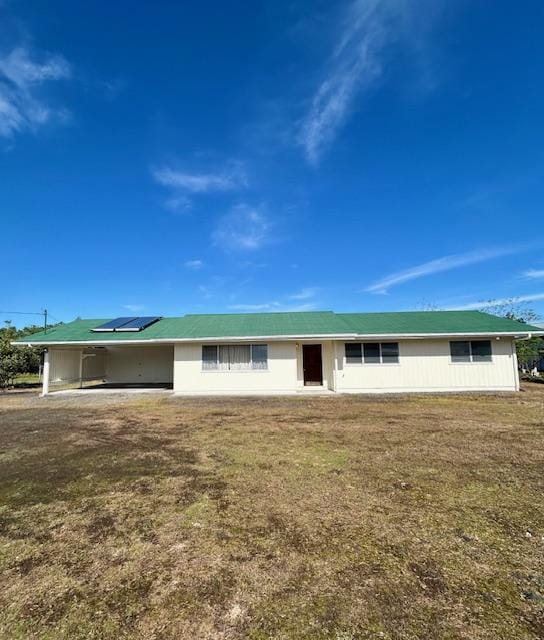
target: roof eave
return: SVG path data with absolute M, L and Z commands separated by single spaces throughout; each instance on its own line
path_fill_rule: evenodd
M 300 334 L 278 335 L 246 336 L 228 336 L 220 337 L 214 336 L 179 338 L 145 338 L 134 340 L 109 340 L 47 341 L 39 341 L 33 340 L 26 342 L 12 342 L 13 345 L 32 346 L 47 346 L 64 345 L 83 346 L 87 345 L 94 346 L 121 345 L 150 344 L 171 344 L 201 342 L 230 342 L 237 341 L 244 342 L 267 341 L 302 340 L 346 340 L 355 338 L 356 334 L 351 333 L 349 334 Z
M 176 344 L 196 342 L 227 342 L 238 341 L 242 342 L 296 340 L 355 340 L 368 339 L 372 340 L 385 339 L 417 339 L 463 337 L 503 337 L 520 338 L 530 336 L 537 337 L 544 336 L 544 330 L 540 331 L 492 332 L 489 331 L 426 333 L 380 333 L 376 334 L 362 333 L 330 334 L 297 334 L 250 336 L 229 336 L 219 337 L 215 336 L 180 338 L 147 338 L 128 340 L 45 341 L 31 340 L 23 342 L 19 341 L 12 341 L 11 344 L 15 346 L 93 346 L 155 344 Z

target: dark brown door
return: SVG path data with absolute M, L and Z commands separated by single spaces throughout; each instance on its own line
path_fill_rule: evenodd
M 322 350 L 320 344 L 311 344 L 309 345 L 303 345 L 303 375 L 304 385 L 322 385 L 323 381 L 322 370 Z

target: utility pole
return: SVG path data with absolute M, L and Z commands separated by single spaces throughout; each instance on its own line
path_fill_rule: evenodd
M 47 332 L 48 309 L 44 309 L 39 312 L 30 312 L 12 311 L 8 311 L 0 310 L 0 314 L 13 315 L 11 314 L 24 315 L 39 315 L 44 317 L 44 332 Z M 9 320 L 4 322 L 10 322 Z M 0 0 L 0 5 L 2 1 Z

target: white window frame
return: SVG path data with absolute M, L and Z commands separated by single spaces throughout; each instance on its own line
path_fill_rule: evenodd
M 450 358 L 450 364 L 455 365 L 470 365 L 475 364 L 484 365 L 488 365 L 493 363 L 493 341 L 490 339 L 475 339 L 473 340 L 470 339 L 466 340 L 449 340 Z M 474 360 L 472 349 L 472 342 L 489 342 L 490 348 L 491 353 L 488 360 Z M 451 351 L 451 343 L 469 343 L 469 360 L 459 361 L 454 360 Z
M 383 362 L 382 349 L 382 342 L 374 342 L 370 341 L 360 342 L 356 341 L 351 343 L 347 342 L 344 343 L 344 366 L 350 367 L 353 366 L 357 367 L 362 366 L 399 366 L 401 363 L 401 354 L 400 343 L 397 339 L 392 341 L 382 341 L 386 344 L 397 344 L 398 348 L 398 358 L 397 362 Z M 348 362 L 347 359 L 345 347 L 346 344 L 361 344 L 361 362 Z M 364 344 L 377 344 L 379 347 L 379 354 L 380 362 L 365 362 L 364 353 Z
M 267 343 L 253 343 L 249 344 L 245 343 L 230 343 L 226 344 L 201 344 L 201 372 L 208 373 L 208 372 L 217 373 L 245 373 L 266 372 L 270 369 L 268 364 L 269 360 L 268 354 L 269 346 Z M 229 368 L 223 369 L 219 367 L 219 348 L 241 347 L 239 346 L 249 346 L 250 350 L 250 358 L 249 362 L 250 366 L 246 369 L 242 368 Z M 255 360 L 254 362 L 253 353 L 254 347 L 266 347 L 266 366 L 258 368 L 254 366 Z M 216 349 L 216 353 L 215 366 L 205 368 L 203 355 L 204 347 L 212 347 Z

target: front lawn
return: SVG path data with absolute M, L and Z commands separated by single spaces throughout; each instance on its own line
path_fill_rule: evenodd
M 544 385 L 526 385 L 524 393 L 503 396 L 317 397 L 190 399 L 151 396 L 40 398 L 33 393 L 0 394 L 0 638 L 25 639 L 275 639 L 535 639 L 544 637 Z

